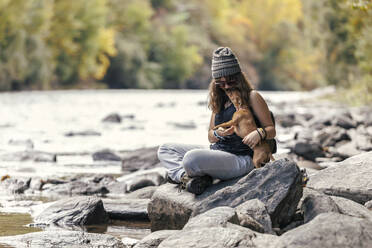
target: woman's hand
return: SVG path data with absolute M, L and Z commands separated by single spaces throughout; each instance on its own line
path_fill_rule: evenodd
M 242 142 L 247 145 L 252 149 L 261 141 L 261 138 L 256 130 L 254 131 L 253 131 L 247 135 L 243 138 Z
M 225 128 L 220 127 L 216 130 L 217 134 L 223 137 L 230 135 L 232 135 L 234 132 L 234 128 L 233 126 L 227 129 L 223 129 Z

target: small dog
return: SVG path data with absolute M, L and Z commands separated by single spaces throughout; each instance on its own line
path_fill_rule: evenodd
M 226 92 L 234 105 L 237 111 L 233 114 L 232 120 L 221 124 L 214 127 L 214 130 L 217 130 L 219 128 L 227 128 L 233 126 L 234 128 L 234 132 L 243 139 L 247 135 L 253 131 L 258 130 L 253 116 L 250 110 L 247 106 L 241 106 L 240 95 L 237 90 L 229 90 Z M 253 148 L 254 153 L 253 158 L 253 162 L 256 169 L 261 167 L 270 161 L 270 159 L 274 160 L 272 155 L 270 146 L 267 141 L 263 140 Z

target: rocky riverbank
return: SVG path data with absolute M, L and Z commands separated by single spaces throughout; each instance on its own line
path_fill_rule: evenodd
M 93 161 L 114 161 L 122 164 L 122 174 L 86 174 L 58 177 L 23 177 L 1 174 L 0 190 L 9 197 L 0 202 L 2 211 L 20 208 L 31 214 L 33 220 L 29 227 L 42 229 L 43 231 L 20 235 L 0 237 L 0 246 L 31 247 L 242 247 L 370 247 L 372 238 L 372 108 L 350 108 L 322 102 L 297 101 L 277 103 L 269 102 L 270 109 L 275 113 L 279 153 L 275 155 L 276 160 L 240 178 L 222 182 L 217 181 L 201 195 L 196 197 L 188 192 L 179 192 L 175 186 L 165 182 L 165 172 L 156 157 L 157 147 L 140 149 L 125 153 L 106 150 L 91 154 Z M 136 239 L 117 235 L 90 233 L 90 227 L 105 227 L 115 221 L 123 221 L 149 223 L 152 233 Z M 9 154 L 0 160 L 56 161 L 58 154 L 35 151 L 30 147 L 31 141 L 25 141 L 26 151 Z M 24 200 L 21 196 L 44 198 L 48 201 Z M 118 115 L 110 115 L 104 121 L 119 121 Z M 303 167 L 306 169 L 309 179 L 305 188 Z

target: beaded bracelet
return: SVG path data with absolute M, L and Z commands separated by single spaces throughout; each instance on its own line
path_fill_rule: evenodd
M 263 139 L 263 138 L 259 130 L 259 128 L 256 129 L 256 130 L 260 137 L 261 142 Z
M 263 130 L 264 135 L 263 139 L 266 140 L 267 136 L 267 133 L 265 129 L 264 128 L 260 128 Z
M 225 138 L 219 135 L 216 131 L 215 129 L 213 132 L 213 135 L 220 140 L 225 140 Z

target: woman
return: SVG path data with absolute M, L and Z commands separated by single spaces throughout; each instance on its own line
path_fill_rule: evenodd
M 168 170 L 168 181 L 177 184 L 194 194 L 201 194 L 208 186 L 212 184 L 213 178 L 226 180 L 241 176 L 250 172 L 254 168 L 252 160 L 253 152 L 253 148 L 261 141 L 262 137 L 269 139 L 273 139 L 276 134 L 275 127 L 269 110 L 265 101 L 259 93 L 255 91 L 242 72 L 238 61 L 229 47 L 220 47 L 213 52 L 212 67 L 212 80 L 209 87 L 209 101 L 208 105 L 212 112 L 208 134 L 208 139 L 211 144 L 209 149 L 202 146 L 181 144 L 164 144 L 159 147 L 158 154 L 158 158 Z M 213 130 L 214 126 L 227 121 L 231 120 L 232 116 L 236 110 L 229 98 L 229 93 L 232 89 L 239 90 L 242 97 L 243 104 L 249 106 L 263 128 L 263 134 L 257 130 L 250 133 L 246 136 L 243 139 L 235 134 L 233 128 Z

